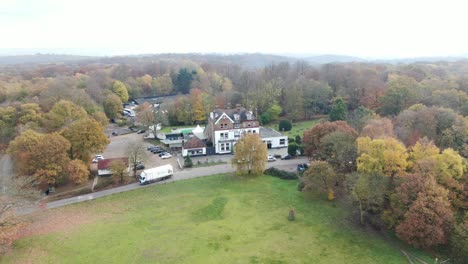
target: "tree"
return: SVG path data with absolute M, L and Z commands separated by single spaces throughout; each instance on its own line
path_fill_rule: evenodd
M 385 116 L 392 116 L 399 114 L 403 110 L 411 105 L 415 102 L 415 97 L 414 90 L 417 89 L 418 85 L 416 81 L 409 77 L 399 76 L 391 79 L 387 84 L 387 89 L 384 95 L 380 99 L 381 106 L 379 109 L 379 113 Z
M 388 178 L 377 174 L 369 174 L 353 173 L 345 177 L 350 190 L 349 191 L 354 201 L 358 203 L 360 216 L 360 224 L 364 224 L 368 220 L 375 225 L 379 220 L 374 217 L 380 218 L 380 213 L 384 210 L 385 198 L 388 192 L 387 185 L 388 187 Z
M 352 137 L 357 137 L 357 132 L 344 121 L 336 121 L 334 122 L 325 122 L 317 125 L 312 128 L 305 131 L 302 139 L 302 143 L 306 155 L 311 158 L 321 160 L 325 160 L 330 156 L 326 155 L 321 155 L 324 153 L 322 148 L 326 145 L 321 144 L 323 138 L 327 135 L 331 133 L 339 131 L 348 134 Z
M 416 201 L 410 207 L 407 213 L 405 213 L 404 219 L 396 228 L 396 232 L 397 236 L 409 244 L 419 248 L 430 248 L 438 245 L 447 243 L 453 221 L 453 214 L 450 208 L 450 203 L 448 199 L 448 191 L 436 183 L 435 179 L 428 178 L 422 191 L 418 193 Z
M 292 124 L 290 120 L 280 120 L 279 125 L 279 130 L 284 132 L 285 131 L 290 131 L 292 128 Z
M 17 211 L 18 211 L 31 205 L 36 200 L 40 198 L 40 192 L 34 187 L 35 183 L 35 179 L 31 177 L 22 176 L 18 177 L 5 177 L 3 180 L 3 188 L 0 194 L 0 252 L 4 254 L 16 237 L 17 232 L 26 224 L 26 218 L 17 216 Z
M 373 119 L 369 120 L 365 126 L 363 128 L 361 134 L 362 137 L 369 137 L 373 139 L 390 137 L 394 137 L 393 129 L 393 125 L 391 120 L 387 118 L 380 118 L 378 119 Z
M 334 122 L 332 121 L 346 120 L 347 107 L 344 101 L 341 97 L 339 97 L 335 99 L 330 113 L 330 121 Z
M 319 149 L 321 150 L 319 155 L 315 155 L 322 160 L 329 162 L 337 171 L 342 172 L 349 172 L 355 169 L 356 164 L 355 162 L 357 155 L 356 136 L 353 134 L 346 133 L 339 131 L 335 131 L 323 137 L 320 143 Z
M 191 155 L 188 155 L 184 157 L 184 167 L 185 167 L 189 168 L 193 166 L 193 162 L 190 156 Z
M 38 143 L 43 140 L 43 134 L 38 133 L 32 130 L 27 130 L 15 138 L 10 144 L 7 150 L 8 154 L 12 157 L 14 161 L 16 166 L 19 170 L 20 174 L 29 175 L 34 172 L 30 170 L 28 165 L 31 158 L 32 153 L 33 149 L 37 148 Z
M 115 182 L 122 184 L 124 182 L 124 178 L 127 174 L 127 166 L 124 161 L 120 160 L 115 160 L 110 163 L 109 167 L 112 173 L 112 176 Z
M 88 162 L 92 153 L 102 152 L 109 143 L 110 142 L 105 133 L 104 129 L 100 123 L 93 119 L 87 118 L 88 119 L 83 119 L 73 123 L 62 133 L 65 138 L 72 144 L 69 150 L 69 155 L 71 159 L 79 159 L 85 162 Z
M 106 98 L 103 105 L 105 113 L 109 119 L 113 119 L 120 118 L 122 114 L 123 110 L 123 107 L 121 99 L 116 95 L 114 94 L 109 94 Z
M 27 166 L 29 173 L 34 175 L 39 181 L 46 182 L 50 185 L 55 185 L 63 180 L 65 169 L 70 160 L 67 153 L 71 146 L 68 140 L 56 133 L 45 134 L 42 139 L 32 150 Z
M 193 89 L 191 90 L 192 110 L 192 118 L 194 122 L 198 124 L 203 123 L 206 119 L 206 117 L 203 105 L 202 91 L 199 89 Z
M 361 137 L 357 139 L 358 152 L 359 156 L 357 160 L 357 169 L 359 173 L 376 174 L 382 174 L 392 178 L 397 175 L 403 175 L 408 165 L 408 155 L 405 146 L 400 142 L 394 138 L 376 139 L 373 140 L 368 137 Z
M 298 147 L 297 143 L 293 142 L 289 142 L 291 143 L 288 143 L 288 154 L 292 156 L 296 156 L 297 155 L 297 151 L 299 147 Z
M 258 134 L 251 134 L 249 133 L 242 136 L 240 140 L 236 144 L 234 150 L 234 156 L 232 160 L 232 164 L 236 169 L 236 175 L 261 175 L 265 169 L 267 157 L 267 147 Z
M 153 79 L 152 86 L 155 90 L 155 94 L 158 95 L 167 95 L 172 93 L 173 91 L 173 85 L 172 80 L 169 74 L 163 74 L 165 75 L 157 76 L 159 77 Z
M 83 161 L 76 159 L 70 161 L 66 167 L 66 173 L 68 174 L 68 178 L 74 183 L 76 184 L 80 184 L 86 182 L 89 176 L 89 171 L 87 166 Z
M 88 116 L 86 112 L 82 107 L 75 104 L 69 101 L 64 100 L 60 100 L 60 101 L 56 103 L 50 111 L 46 114 L 44 116 L 43 122 L 48 131 L 56 131 L 62 128 L 67 126 L 73 122 L 87 117 Z
M 129 159 L 130 167 L 131 167 L 133 172 L 133 176 L 136 177 L 137 166 L 146 159 L 146 154 L 145 149 L 142 143 L 138 142 L 130 142 L 127 147 L 127 154 Z
M 337 180 L 336 174 L 331 166 L 325 161 L 316 161 L 304 172 L 303 177 L 303 181 L 305 190 L 317 189 L 320 191 L 327 193 L 327 197 L 334 197 L 334 193 L 335 187 Z M 328 200 L 333 200 L 332 198 Z
M 177 92 L 184 94 L 188 94 L 190 90 L 192 81 L 193 81 L 193 74 L 196 74 L 196 72 L 189 72 L 188 68 L 184 68 L 179 70 L 178 74 L 175 77 L 175 81 L 173 78 L 173 82 Z
M 450 239 L 450 243 L 451 255 L 455 259 L 455 263 L 459 263 L 461 264 L 465 262 L 468 257 L 468 218 L 467 220 L 468 214 L 467 213 L 459 224 L 455 225 Z
M 126 88 L 125 84 L 120 81 L 115 81 L 112 86 L 112 90 L 114 94 L 115 94 L 120 98 L 121 102 L 127 102 L 129 98 L 127 87 Z

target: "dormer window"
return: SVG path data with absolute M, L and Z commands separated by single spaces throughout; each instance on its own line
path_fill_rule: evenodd
M 234 119 L 235 121 L 239 121 L 240 117 L 240 115 L 236 114 L 234 114 Z

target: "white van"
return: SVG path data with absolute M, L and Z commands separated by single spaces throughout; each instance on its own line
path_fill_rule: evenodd
M 173 166 L 169 164 L 145 170 L 140 174 L 139 179 L 141 185 L 143 185 L 151 183 L 160 180 L 162 180 L 170 178 L 173 174 Z

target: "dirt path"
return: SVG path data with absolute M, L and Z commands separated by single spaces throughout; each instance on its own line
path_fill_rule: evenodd
M 5 154 L 0 156 L 0 184 L 3 188 L 4 184 L 4 180 L 10 178 L 13 174 L 13 170 L 12 161 L 9 155 Z

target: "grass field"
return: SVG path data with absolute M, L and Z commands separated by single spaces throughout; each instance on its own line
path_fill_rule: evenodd
M 241 179 L 228 175 L 218 175 L 153 186 L 45 212 L 31 229 L 29 234 L 16 242 L 12 251 L 0 260 L 4 263 L 233 263 L 408 263 L 399 250 L 400 245 L 394 240 L 391 244 L 378 235 L 353 226 L 346 221 L 346 211 L 342 208 L 313 195 L 297 192 L 295 181 L 286 181 L 266 176 L 253 179 Z M 295 221 L 287 221 L 289 207 L 294 207 L 297 212 Z M 413 254 L 423 254 L 409 250 Z
M 297 122 L 293 123 L 291 131 L 285 131 L 284 134 L 288 136 L 290 138 L 295 138 L 296 135 L 299 135 L 302 139 L 304 131 L 311 128 L 321 121 L 321 119 L 314 119 L 316 120 L 312 120 Z M 278 124 L 274 124 L 266 126 L 277 130 L 278 130 Z

